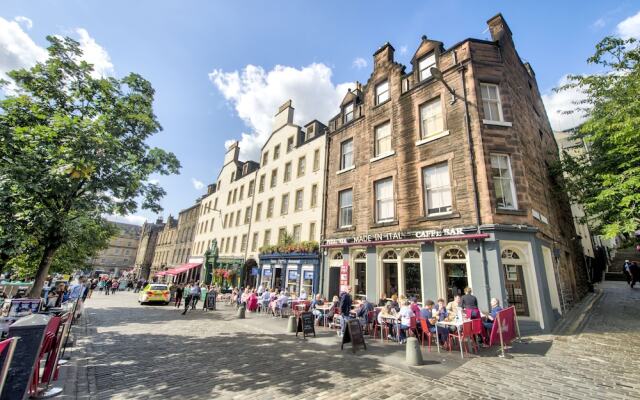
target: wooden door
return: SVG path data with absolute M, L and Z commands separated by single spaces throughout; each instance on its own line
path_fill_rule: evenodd
M 522 267 L 521 265 L 503 264 L 505 280 L 505 287 L 507 295 L 506 303 L 507 302 L 509 306 L 515 306 L 516 314 L 522 316 L 530 316 L 525 285 Z

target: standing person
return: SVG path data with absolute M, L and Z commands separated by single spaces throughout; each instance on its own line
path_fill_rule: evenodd
M 92 279 L 90 283 L 88 295 L 87 297 L 90 298 L 94 290 L 96 289 L 97 285 L 97 279 Z
M 203 305 L 203 310 L 207 311 L 207 294 L 209 291 L 206 285 L 205 284 L 201 284 L 200 291 L 200 300 L 202 301 Z
M 179 308 L 183 297 L 183 293 L 184 289 L 182 284 L 177 284 L 175 289 L 175 293 L 174 304 L 175 308 Z
M 623 271 L 628 285 L 631 285 L 632 281 L 632 277 L 630 269 L 631 265 L 631 264 L 630 260 L 625 260 L 623 266 Z
M 109 295 L 111 290 L 111 287 L 113 282 L 109 279 L 108 279 L 106 280 L 105 281 L 105 285 L 104 287 L 105 291 L 105 295 Z
M 112 295 L 116 293 L 119 287 L 119 282 L 115 277 L 112 282 L 111 289 L 111 293 Z
M 466 313 L 468 317 L 472 319 L 479 318 L 480 314 L 478 308 L 478 302 L 476 297 L 472 294 L 472 290 L 470 287 L 466 287 L 464 290 L 465 295 L 462 298 L 462 306 Z
M 350 288 L 348 285 L 340 296 L 341 326 L 340 332 L 339 330 L 338 335 L 343 336 L 347 320 L 350 319 L 350 315 L 352 303 L 352 298 L 350 294 Z
M 633 290 L 636 282 L 640 281 L 640 268 L 635 260 L 634 261 L 630 263 L 629 272 L 631 276 L 630 286 Z
M 193 283 L 190 289 L 191 301 L 191 309 L 194 310 L 198 301 L 200 297 L 200 288 L 197 282 L 193 282 Z
M 192 299 L 192 293 L 189 286 L 185 285 L 183 293 L 184 299 L 184 310 L 181 315 L 185 315 L 189 309 L 191 305 Z

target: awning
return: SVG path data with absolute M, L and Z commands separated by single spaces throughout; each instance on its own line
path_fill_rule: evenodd
M 166 271 L 165 272 L 166 275 L 174 275 L 174 276 L 188 271 L 194 268 L 200 267 L 203 263 L 187 263 Z

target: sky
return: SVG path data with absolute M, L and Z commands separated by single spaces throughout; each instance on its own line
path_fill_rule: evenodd
M 585 61 L 593 52 L 595 44 L 607 35 L 640 38 L 640 1 L 539 1 L 526 3 L 513 1 L 409 1 L 399 7 L 392 1 L 213 1 L 114 0 L 106 1 L 64 0 L 0 0 L 0 79 L 8 70 L 30 66 L 46 58 L 47 35 L 66 35 L 78 40 L 85 53 L 84 58 L 95 66 L 95 75 L 122 77 L 131 72 L 139 73 L 151 82 L 156 91 L 154 108 L 163 130 L 149 140 L 149 144 L 175 153 L 182 165 L 181 175 L 153 176 L 167 192 L 161 203 L 165 211 L 159 216 L 145 210 L 112 219 L 139 224 L 176 214 L 205 193 L 207 184 L 214 182 L 221 167 L 226 145 L 236 140 L 240 141 L 242 159 L 256 159 L 270 131 L 272 117 L 282 103 L 291 98 L 296 111 L 296 123 L 303 124 L 313 119 L 326 123 L 337 112 L 340 101 L 355 81 L 366 82 L 371 73 L 373 53 L 388 40 L 396 50 L 396 60 L 408 66 L 422 35 L 444 42 L 445 48 L 467 38 L 490 39 L 486 21 L 500 11 L 512 30 L 516 47 L 521 57 L 533 66 L 552 125 L 556 130 L 569 129 L 581 121 L 578 117 L 559 114 L 557 110 L 568 110 L 579 92 L 554 93 L 552 89 L 562 83 L 567 75 L 595 72 Z

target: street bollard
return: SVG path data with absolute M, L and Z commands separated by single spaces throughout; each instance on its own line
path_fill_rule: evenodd
M 418 342 L 417 338 L 413 337 L 409 337 L 406 341 L 406 359 L 407 365 L 412 366 L 417 366 L 422 365 L 423 361 L 419 342 Z
M 290 316 L 288 321 L 288 325 L 287 332 L 290 333 L 296 333 L 297 323 L 296 317 L 294 316 Z
M 241 319 L 245 319 L 245 308 L 246 307 L 242 306 L 238 308 L 237 313 L 237 318 Z

